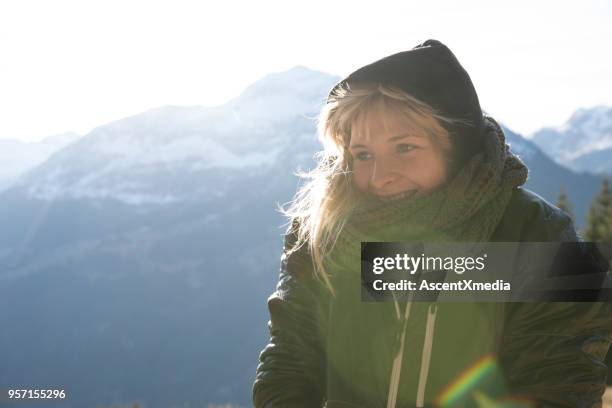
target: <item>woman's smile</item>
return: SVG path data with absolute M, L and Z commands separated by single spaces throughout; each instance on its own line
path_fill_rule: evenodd
M 392 201 L 401 199 L 409 197 L 414 195 L 419 191 L 416 189 L 414 190 L 410 190 L 394 194 L 381 195 L 377 195 L 378 198 L 385 201 Z

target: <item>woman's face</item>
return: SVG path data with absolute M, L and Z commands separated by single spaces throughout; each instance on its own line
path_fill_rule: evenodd
M 447 177 L 447 163 L 448 151 L 432 141 L 430 137 L 425 134 L 418 134 L 407 132 L 406 117 L 392 111 L 386 112 L 376 108 L 363 123 L 366 128 L 358 132 L 353 125 L 349 148 L 353 161 L 353 182 L 360 191 L 373 194 L 380 197 L 392 198 L 415 194 L 422 195 L 434 190 L 445 182 Z M 385 119 L 387 128 L 381 119 L 382 113 L 386 115 Z

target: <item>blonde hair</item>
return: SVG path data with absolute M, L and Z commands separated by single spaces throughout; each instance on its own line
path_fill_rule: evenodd
M 317 134 L 324 148 L 315 154 L 316 166 L 312 171 L 294 173 L 299 177 L 310 180 L 299 189 L 287 209 L 279 208 L 280 212 L 289 219 L 291 233 L 297 235 L 292 247 L 287 250 L 287 256 L 298 250 L 306 244 L 311 255 L 316 276 L 323 282 L 335 297 L 335 292 L 324 266 L 324 259 L 333 247 L 360 193 L 354 187 L 352 181 L 352 156 L 348 150 L 353 126 L 358 130 L 362 130 L 373 107 L 382 107 L 384 112 L 395 111 L 406 117 L 408 130 L 426 135 L 450 157 L 450 135 L 440 122 L 453 123 L 462 121 L 442 116 L 430 106 L 396 87 L 372 83 L 362 83 L 357 85 L 339 87 L 321 110 L 317 118 Z M 386 128 L 385 115 L 381 117 Z

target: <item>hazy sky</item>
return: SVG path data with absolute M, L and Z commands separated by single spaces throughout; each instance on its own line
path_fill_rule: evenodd
M 242 89 L 268 73 L 286 70 L 298 64 L 341 76 L 378 58 L 411 48 L 430 37 L 448 44 L 473 79 L 483 108 L 514 130 L 527 134 L 541 127 L 560 125 L 578 108 L 603 104 L 612 105 L 612 2 L 607 0 L 579 1 L 408 1 L 243 1 L 82 1 L 45 1 L 11 0 L 0 2 L 0 137 L 34 141 L 64 131 L 85 133 L 97 125 L 161 105 L 219 105 L 240 93 Z

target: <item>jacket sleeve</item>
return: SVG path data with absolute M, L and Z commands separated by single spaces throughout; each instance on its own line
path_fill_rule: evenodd
M 506 305 L 507 309 L 506 321 L 500 354 L 500 360 L 513 395 L 523 397 L 535 403 L 538 408 L 551 407 L 600 407 L 602 396 L 605 390 L 608 367 L 603 363 L 612 339 L 612 302 L 541 302 L 539 303 L 512 303 Z M 571 221 L 567 216 L 551 214 L 549 209 L 547 216 L 550 222 L 545 240 L 575 241 L 582 239 L 577 236 Z M 530 238 L 531 241 L 541 240 Z
M 281 257 L 280 274 L 276 290 L 267 300 L 270 317 L 268 324 L 270 341 L 260 354 L 252 391 L 254 408 L 293 407 L 321 407 L 325 396 L 324 340 L 325 324 L 325 289 L 314 276 L 311 258 L 308 252 L 302 249 L 288 256 L 287 249 L 293 244 L 295 237 L 288 233 L 285 238 L 285 246 Z
M 605 389 L 608 369 L 603 362 L 610 345 L 612 333 L 612 302 L 600 302 L 564 303 L 558 302 L 523 304 L 514 308 L 512 322 L 508 324 L 503 340 L 504 344 L 501 359 L 513 396 L 522 396 L 537 403 L 537 407 L 598 407 Z

